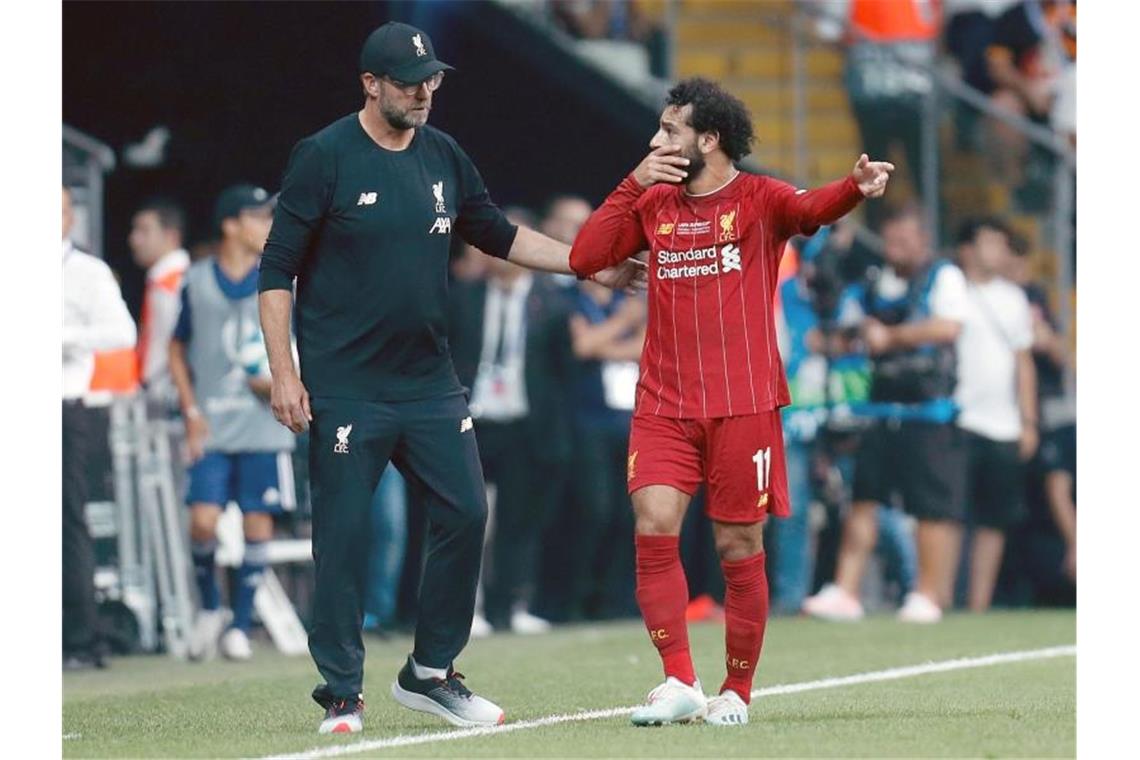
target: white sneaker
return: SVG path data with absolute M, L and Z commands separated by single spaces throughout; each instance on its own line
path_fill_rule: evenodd
M 639 726 L 660 725 L 674 723 L 685 723 L 704 718 L 707 710 L 707 701 L 698 681 L 690 687 L 671 675 L 665 682 L 655 688 L 649 693 L 646 704 L 635 709 L 631 715 L 632 724 Z
M 231 613 L 223 608 L 215 610 L 200 610 L 197 615 L 190 638 L 188 654 L 190 659 L 196 661 L 213 659 L 217 655 L 218 641 L 221 634 L 230 621 Z
M 802 607 L 803 612 L 813 617 L 834 622 L 853 622 L 861 620 L 864 616 L 864 611 L 860 601 L 842 588 L 835 584 L 826 584 L 817 594 L 804 600 Z
M 472 621 L 470 636 L 472 638 L 486 638 L 494 633 L 494 629 L 487 619 L 481 615 L 475 614 Z
M 392 684 L 391 692 L 396 701 L 410 709 L 435 715 L 454 725 L 462 727 L 487 727 L 504 724 L 505 720 L 504 710 L 488 699 L 472 693 L 464 684 L 462 674 L 451 671 L 446 678 L 416 678 L 412 656 L 407 661 Z
M 537 616 L 531 614 L 525 610 L 518 610 L 512 613 L 510 621 L 510 626 L 513 633 L 525 635 L 542 634 L 550 631 L 553 628 L 550 622 Z
M 708 700 L 705 722 L 712 725 L 724 726 L 737 725 L 743 725 L 748 723 L 748 706 L 738 694 L 733 689 L 728 689 L 719 695 Z
M 221 636 L 220 645 L 221 652 L 226 659 L 243 661 L 251 659 L 252 651 L 249 639 L 245 632 L 236 628 L 230 628 Z
M 942 609 L 926 596 L 918 592 L 910 592 L 905 596 L 904 603 L 897 613 L 897 619 L 901 622 L 924 624 L 931 624 L 939 622 L 942 617 Z

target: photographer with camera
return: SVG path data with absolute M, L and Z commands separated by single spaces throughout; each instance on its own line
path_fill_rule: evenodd
M 859 346 L 859 323 L 841 325 L 841 316 L 861 304 L 861 282 L 867 271 L 869 250 L 855 242 L 853 222 L 841 221 L 809 238 L 797 240 L 801 260 L 795 276 L 781 284 L 778 315 L 780 347 L 787 371 L 792 404 L 782 410 L 792 516 L 769 527 L 772 562 L 772 609 L 785 614 L 799 614 L 814 578 L 831 577 L 844 514 L 849 507 L 853 456 L 868 420 L 853 416 L 850 410 L 869 401 L 870 362 Z M 883 556 L 885 577 L 897 583 L 900 596 L 912 590 L 915 568 L 913 540 L 901 511 L 883 506 L 876 510 L 878 542 L 875 550 Z M 828 524 L 820 531 L 813 557 L 809 512 L 813 503 L 823 504 Z
M 957 380 L 956 342 L 970 308 L 964 275 L 954 264 L 935 257 L 920 207 L 909 206 L 890 211 L 882 225 L 885 267 L 869 277 L 861 302 L 844 309 L 840 325 L 860 319 L 859 340 L 872 361 L 870 401 L 853 409 L 874 418 L 874 425 L 865 433 L 855 460 L 854 502 L 846 520 L 834 581 L 804 603 L 806 613 L 829 619 L 858 619 L 864 613 L 857 597 L 864 567 L 877 538 L 876 507 L 900 499 L 905 510 L 917 518 L 918 574 L 916 590 L 908 593 L 898 616 L 902 621 L 932 623 L 940 620 L 942 607 L 951 602 L 965 507 L 964 478 L 967 464 L 963 433 L 955 426 L 956 406 L 952 398 Z

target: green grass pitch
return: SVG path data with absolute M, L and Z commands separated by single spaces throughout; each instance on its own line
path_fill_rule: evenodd
M 365 751 L 355 757 L 690 757 L 809 756 L 940 757 L 1075 756 L 1076 658 L 1064 656 L 753 699 L 750 725 L 738 729 L 696 725 L 637 729 L 621 716 Z M 367 640 L 364 733 L 346 737 L 318 737 L 319 709 L 307 696 L 319 679 L 308 657 L 285 658 L 265 646 L 256 649 L 254 662 L 186 664 L 159 657 L 119 658 L 108 671 L 64 675 L 63 746 L 64 757 L 259 757 L 454 730 L 440 720 L 400 708 L 388 694 L 389 685 L 410 647 L 410 639 Z M 540 637 L 497 636 L 470 644 L 457 664 L 471 687 L 505 707 L 508 723 L 555 715 L 635 705 L 661 678 L 659 662 L 639 622 L 568 627 Z M 939 626 L 904 626 L 885 616 L 846 626 L 786 618 L 770 621 L 756 686 L 760 688 L 959 658 L 1074 644 L 1075 616 L 1070 610 L 949 615 Z M 706 692 L 715 692 L 723 676 L 723 630 L 716 624 L 690 626 L 695 661 Z

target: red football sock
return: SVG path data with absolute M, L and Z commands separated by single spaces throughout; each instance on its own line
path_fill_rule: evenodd
M 694 685 L 696 678 L 689 647 L 685 613 L 688 597 L 688 587 L 679 552 L 679 537 L 660 535 L 635 535 L 637 569 L 636 597 L 652 641 L 659 651 L 666 676 L 672 676 L 689 685 Z
M 727 677 L 720 690 L 733 689 L 747 705 L 750 701 L 752 685 L 761 650 L 768 615 L 769 597 L 765 566 L 765 553 L 761 552 L 741 560 L 721 562 L 726 585 L 725 604 Z

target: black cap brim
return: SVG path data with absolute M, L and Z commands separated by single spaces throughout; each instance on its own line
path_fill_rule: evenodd
M 414 83 L 422 82 L 440 71 L 455 70 L 452 66 L 437 60 L 428 60 L 426 61 L 418 61 L 407 66 L 395 68 L 386 72 L 388 76 L 401 82 Z

